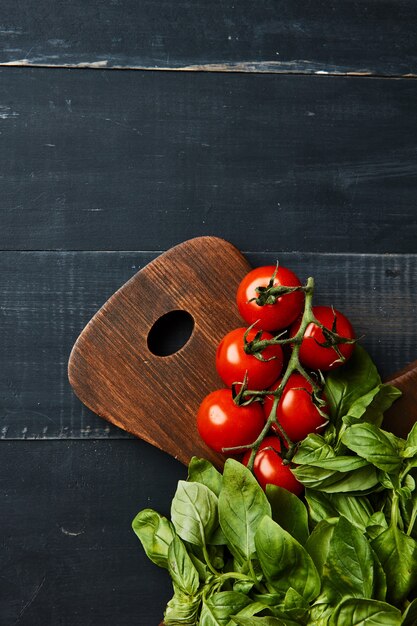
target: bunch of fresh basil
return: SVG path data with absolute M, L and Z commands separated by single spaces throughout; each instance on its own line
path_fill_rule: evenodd
M 312 434 L 301 442 L 294 458 L 296 476 L 305 486 L 305 503 L 286 490 L 269 484 L 265 494 L 249 470 L 236 460 L 227 459 L 222 476 L 207 460 L 194 458 L 190 463 L 188 481 L 180 481 L 172 503 L 171 521 L 150 509 L 142 510 L 133 521 L 133 527 L 150 559 L 159 566 L 167 568 L 172 578 L 174 594 L 165 610 L 165 625 L 235 626 L 360 626 L 411 626 L 417 624 L 417 599 L 413 600 L 413 593 L 417 587 L 417 495 L 414 477 L 417 465 L 417 425 L 413 428 L 406 441 L 380 429 L 383 414 L 401 392 L 391 386 L 382 384 L 376 368 L 365 351 L 357 345 L 352 360 L 327 376 L 325 392 L 331 409 L 331 420 L 323 435 Z

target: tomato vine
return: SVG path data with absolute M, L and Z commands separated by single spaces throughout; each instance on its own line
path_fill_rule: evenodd
M 323 362 L 323 352 L 327 356 L 330 351 L 334 355 L 327 368 L 331 369 L 341 365 L 351 356 L 355 341 L 354 332 L 348 320 L 339 312 L 330 307 L 320 307 L 320 315 L 316 315 L 313 304 L 314 286 L 313 276 L 308 278 L 305 285 L 301 284 L 295 274 L 277 265 L 265 285 L 260 284 L 256 286 L 245 277 L 238 289 L 238 307 L 246 322 L 253 318 L 254 312 L 252 307 L 249 314 L 239 299 L 248 292 L 247 283 L 255 294 L 247 303 L 253 302 L 259 310 L 260 319 L 253 321 L 243 334 L 243 344 L 241 348 L 244 354 L 266 364 L 278 356 L 267 356 L 267 352 L 275 348 L 289 347 L 291 351 L 287 364 L 278 385 L 271 389 L 270 381 L 265 381 L 262 389 L 256 376 L 256 386 L 251 386 L 251 378 L 255 379 L 248 369 L 242 380 L 235 382 L 239 389 L 234 398 L 235 403 L 240 406 L 263 400 L 267 397 L 273 399 L 271 408 L 264 425 L 258 435 L 250 444 L 226 446 L 221 450 L 228 455 L 250 452 L 247 465 L 251 470 L 261 445 L 272 428 L 282 441 L 285 449 L 280 453 L 284 458 L 284 463 L 290 462 L 297 448 L 297 441 L 292 440 L 277 416 L 277 411 L 287 385 L 294 373 L 300 374 L 306 382 L 306 394 L 311 389 L 312 403 L 322 417 L 328 419 L 322 394 L 324 379 L 320 370 L 313 374 L 304 366 L 301 352 L 306 341 L 309 329 L 318 329 L 323 338 L 322 343 L 313 337 L 313 344 L 304 350 L 310 358 L 309 362 L 318 358 Z M 268 309 L 267 326 L 271 325 L 271 309 L 285 309 L 287 297 L 292 297 L 294 293 L 303 298 L 298 300 L 299 320 L 291 320 L 296 326 L 291 334 L 288 328 L 274 336 L 265 336 L 262 313 L 264 308 Z M 232 380 L 222 375 L 225 368 L 222 346 L 227 337 L 219 345 L 216 361 L 216 366 L 222 378 L 230 384 Z M 290 313 L 279 314 L 275 323 L 281 326 L 284 320 L 289 321 L 294 315 L 294 302 L 290 301 Z M 295 285 L 274 284 L 281 269 L 281 276 L 289 276 Z M 339 318 L 343 319 L 346 335 L 337 332 L 337 323 Z M 261 272 L 264 281 L 268 267 L 255 269 L 255 277 Z M 240 358 L 240 365 L 250 366 L 249 360 Z M 349 346 L 349 350 L 342 353 L 341 346 Z M 323 323 L 319 317 L 325 318 L 327 324 Z M 236 360 L 236 348 L 232 357 Z M 204 421 L 200 413 L 200 422 Z

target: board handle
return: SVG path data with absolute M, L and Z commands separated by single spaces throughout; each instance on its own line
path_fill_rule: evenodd
M 215 357 L 217 346 L 225 334 L 242 324 L 235 301 L 235 294 L 240 281 L 251 268 L 245 258 L 231 243 L 216 237 L 200 237 L 184 242 L 162 254 L 137 273 L 109 299 L 81 333 L 71 353 L 68 370 L 70 382 L 77 396 L 93 411 L 117 426 L 167 452 L 187 465 L 192 456 L 205 457 L 220 467 L 225 460 L 204 444 L 197 431 L 196 416 L 201 401 L 209 392 L 224 386 L 215 369 Z M 180 320 L 181 315 L 191 329 L 190 335 L 183 347 L 171 354 L 162 354 L 154 340 L 167 318 Z

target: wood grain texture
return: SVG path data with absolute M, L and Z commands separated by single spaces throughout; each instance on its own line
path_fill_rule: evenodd
M 417 98 L 417 81 L 405 80 L 226 74 L 1 68 L 0 129 L 5 150 L 1 159 L 0 250 L 165 250 L 185 239 L 202 235 L 220 235 L 242 250 L 299 250 L 325 252 L 414 253 L 417 230 L 415 207 L 417 188 L 415 102 Z
M 406 438 L 411 429 L 417 421 L 417 361 L 414 361 L 399 372 L 394 377 L 390 377 L 390 383 L 402 391 L 402 395 L 385 414 L 383 427 L 398 436 Z
M 416 4 L 411 0 L 369 0 L 365 3 L 352 0 L 305 2 L 301 0 L 258 0 L 255 4 L 249 0 L 211 0 L 182 0 L 174 3 L 161 0 L 113 0 L 107 3 L 96 0 L 76 0 L 69 2 L 46 0 L 3 0 L 0 12 L 1 36 L 0 63 L 60 66 L 170 68 L 238 71 L 359 73 L 364 74 L 401 75 L 416 74 L 417 62 L 414 27 L 417 16 Z
M 111 624 L 119 626 L 157 626 L 172 592 L 171 582 L 166 572 L 149 561 L 131 527 L 131 522 L 139 510 L 151 507 L 168 516 L 178 480 L 186 478 L 186 468 L 172 458 L 141 441 L 122 441 L 32 442 L 1 442 L 1 494 L 0 525 L 2 561 L 2 582 L 0 610 L 0 623 L 5 626 L 101 626 Z
M 68 368 L 70 382 L 76 394 L 89 408 L 115 425 L 165 451 L 187 465 L 193 456 L 205 457 L 220 468 L 225 461 L 204 444 L 197 430 L 196 415 L 203 398 L 211 391 L 223 386 L 214 366 L 217 346 L 225 334 L 242 323 L 231 295 L 235 293 L 240 282 L 250 269 L 249 264 L 237 249 L 228 242 L 215 237 L 201 237 L 184 242 L 161 255 L 134 276 L 107 301 L 83 331 L 71 352 Z M 184 311 L 191 315 L 194 323 L 191 335 L 180 350 L 165 356 L 155 355 L 149 347 L 149 334 L 160 319 L 173 311 Z
M 2 252 L 0 256 L 0 280 L 2 332 L 0 336 L 0 437 L 4 439 L 111 438 L 128 437 L 124 432 L 110 425 L 83 407 L 72 391 L 67 379 L 67 363 L 71 349 L 79 334 L 94 314 L 112 294 L 158 254 L 146 252 Z M 304 281 L 311 274 L 316 280 L 315 303 L 332 304 L 349 315 L 359 335 L 385 377 L 402 368 L 417 358 L 417 337 L 415 330 L 417 311 L 417 255 L 361 255 L 298 253 L 245 253 L 252 266 L 276 261 L 293 268 Z

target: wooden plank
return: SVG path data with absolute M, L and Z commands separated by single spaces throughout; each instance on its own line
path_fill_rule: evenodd
M 168 516 L 177 480 L 186 478 L 186 468 L 167 455 L 140 441 L 88 442 L 4 442 L 0 444 L 2 463 L 0 530 L 2 541 L 2 601 L 0 605 L 0 624 L 25 626 L 66 625 L 100 626 L 110 624 L 129 626 L 133 623 L 154 626 L 160 623 L 167 602 L 172 594 L 169 575 L 149 561 L 131 528 L 131 522 L 140 509 L 151 507 Z
M 2 409 L 2 436 L 6 438 L 39 438 L 92 437 L 124 436 L 122 431 L 116 431 L 85 408 L 70 390 L 67 377 L 67 362 L 71 348 L 81 330 L 109 296 L 155 255 L 137 254 L 100 253 L 96 254 L 47 253 L 0 253 L 1 267 L 2 325 L 0 357 L 2 361 L 0 366 Z
M 417 57 L 415 42 L 416 3 L 412 0 L 372 0 L 365 3 L 352 0 L 306 2 L 302 0 L 283 1 L 259 0 L 255 3 L 250 0 L 183 0 L 175 2 L 160 0 L 115 0 L 103 3 L 98 0 L 75 0 L 71 2 L 44 0 L 21 3 L 14 0 L 3 0 L 1 10 L 1 43 L 0 60 L 2 64 L 64 66 L 162 68 L 202 69 L 206 70 L 329 73 L 350 73 L 394 75 L 415 74 Z
M 5 439 L 106 438 L 128 437 L 123 433 L 83 408 L 72 392 L 67 379 L 67 361 L 72 346 L 79 333 L 95 312 L 112 293 L 156 254 L 147 252 L 1 252 L 0 257 L 0 280 L 2 332 L 0 336 L 0 438 Z M 417 337 L 415 330 L 417 307 L 417 255 L 373 255 L 294 253 L 277 252 L 248 253 L 247 257 L 252 266 L 279 261 L 294 269 L 304 281 L 311 274 L 317 279 L 316 303 L 331 304 L 345 312 L 351 319 L 359 335 L 364 335 L 363 344 L 371 353 L 383 375 L 389 375 L 417 358 Z
M 261 75 L 29 69 L 1 69 L 0 117 L 1 145 L 0 249 L 161 250 L 193 236 L 208 234 L 222 235 L 244 250 L 310 250 L 320 252 L 415 252 L 417 179 L 415 106 L 417 81 L 376 79 Z

